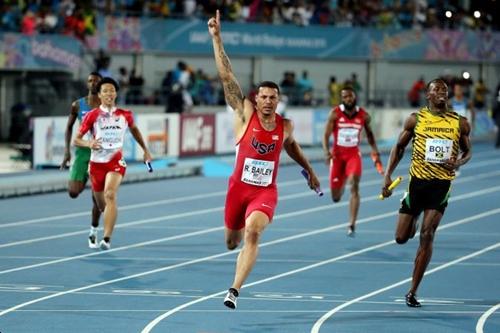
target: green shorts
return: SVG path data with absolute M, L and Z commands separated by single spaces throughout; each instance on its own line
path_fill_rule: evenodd
M 77 147 L 75 151 L 75 159 L 71 167 L 70 174 L 70 181 L 77 181 L 81 182 L 86 183 L 88 179 L 88 166 L 89 164 L 91 151 L 90 148 Z

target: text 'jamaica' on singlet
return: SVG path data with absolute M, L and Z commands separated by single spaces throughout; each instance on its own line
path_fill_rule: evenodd
M 276 127 L 270 131 L 266 130 L 260 123 L 259 119 L 255 111 L 251 117 L 249 124 L 243 136 L 236 145 L 236 156 L 234 172 L 232 176 L 233 180 L 247 184 L 261 187 L 276 186 L 276 179 L 280 155 L 282 149 L 284 133 L 283 119 L 280 115 L 276 114 Z
M 417 113 L 417 122 L 414 130 L 413 147 L 410 171 L 410 175 L 422 179 L 434 179 L 451 180 L 455 177 L 455 173 L 444 168 L 442 164 L 451 157 L 457 157 L 458 153 L 460 132 L 459 121 L 459 115 L 452 111 L 447 111 L 443 113 L 432 113 L 426 106 Z

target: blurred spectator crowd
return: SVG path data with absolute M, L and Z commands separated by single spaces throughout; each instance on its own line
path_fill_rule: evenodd
M 22 32 L 29 35 L 36 33 L 60 33 L 73 35 L 82 39 L 87 35 L 93 35 L 96 30 L 96 14 L 122 16 L 169 18 L 195 18 L 204 20 L 213 15 L 218 8 L 221 12 L 222 20 L 237 22 L 251 22 L 273 24 L 292 24 L 300 26 L 317 25 L 332 25 L 340 27 L 413 28 L 426 28 L 500 30 L 499 15 L 493 14 L 499 12 L 499 1 L 491 0 L 477 1 L 455 0 L 154 0 L 148 1 L 140 0 L 2 0 L 0 7 L 0 31 L 15 32 Z

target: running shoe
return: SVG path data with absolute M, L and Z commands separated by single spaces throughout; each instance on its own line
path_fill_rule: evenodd
M 237 300 L 238 294 L 239 294 L 237 290 L 233 288 L 229 288 L 229 289 L 224 299 L 224 305 L 232 309 L 236 309 L 237 305 Z
M 421 307 L 421 303 L 416 299 L 416 295 L 413 293 L 409 292 L 409 293 L 405 295 L 405 297 L 406 305 L 410 307 Z
M 347 236 L 353 238 L 355 237 L 355 230 L 354 226 L 350 226 L 348 227 Z
M 88 240 L 88 244 L 89 248 L 94 249 L 100 248 L 99 247 L 97 237 L 97 228 L 95 228 L 91 227 L 89 234 Z
M 99 244 L 99 248 L 102 250 L 109 250 L 111 246 L 111 244 L 110 243 L 105 241 L 106 240 L 101 240 L 101 242 Z

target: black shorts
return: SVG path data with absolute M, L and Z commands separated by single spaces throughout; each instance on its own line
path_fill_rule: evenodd
M 447 206 L 451 188 L 451 180 L 441 180 L 439 179 L 427 180 L 411 177 L 408 191 L 403 198 L 399 212 L 405 214 L 417 216 L 424 210 L 432 209 L 444 213 Z

